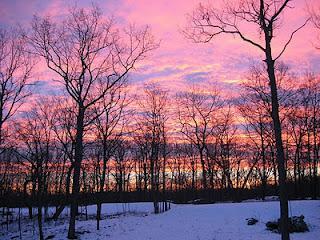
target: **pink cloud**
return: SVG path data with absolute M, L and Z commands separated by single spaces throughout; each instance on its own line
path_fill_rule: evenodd
M 242 80 L 248 68 L 248 63 L 252 60 L 260 61 L 264 58 L 263 54 L 253 47 L 232 36 L 222 36 L 207 44 L 194 44 L 187 40 L 179 30 L 186 25 L 186 14 L 191 13 L 200 1 L 194 0 L 177 0 L 173 1 L 167 0 L 158 1 L 138 0 L 111 0 L 109 1 L 97 1 L 105 15 L 114 15 L 121 26 L 131 23 L 135 23 L 140 26 L 146 24 L 150 25 L 156 38 L 161 40 L 161 45 L 146 61 L 139 65 L 138 71 L 132 75 L 134 83 L 138 86 L 146 82 L 159 82 L 171 89 L 182 89 L 187 87 L 193 77 L 195 82 L 201 77 L 208 76 L 207 82 L 220 82 L 233 86 Z M 296 71 L 304 71 L 306 66 L 311 68 L 320 64 L 320 57 L 315 51 L 313 44 L 316 40 L 315 29 L 309 24 L 297 33 L 282 58 L 284 62 L 290 63 Z M 0 3 L 2 22 L 11 23 L 15 16 L 19 15 L 17 19 L 26 22 L 30 21 L 34 13 L 60 17 L 65 14 L 70 6 L 63 1 L 46 1 L 34 0 L 27 4 L 6 1 Z M 281 30 L 276 32 L 274 54 L 278 54 L 287 40 L 290 33 L 302 24 L 306 18 L 305 0 L 298 0 L 291 3 L 295 7 L 286 11 Z M 51 83 L 52 75 L 46 71 L 46 67 L 42 65 L 39 69 L 41 77 L 50 82 L 47 87 L 56 87 L 56 83 Z M 92 5 L 90 1 L 78 0 L 77 5 L 81 7 L 88 7 Z M 254 29 L 244 26 L 249 36 L 258 37 Z M 316 71 L 319 69 L 310 69 Z

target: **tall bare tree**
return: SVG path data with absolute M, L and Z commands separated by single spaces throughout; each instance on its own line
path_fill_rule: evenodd
M 8 179 L 7 171 L 12 163 L 12 157 L 8 157 L 11 151 L 9 146 L 7 145 L 7 141 L 10 134 L 7 122 L 8 123 L 12 117 L 19 109 L 25 101 L 26 97 L 30 95 L 30 92 L 28 88 L 28 84 L 31 77 L 31 72 L 34 64 L 33 59 L 27 51 L 27 45 L 21 31 L 13 28 L 0 28 L 0 154 L 1 159 L 0 164 L 1 164 L 0 179 L 0 188 L 6 188 L 5 186 Z
M 37 103 L 37 108 L 32 109 L 32 111 L 28 112 L 24 118 L 18 120 L 16 127 L 17 138 L 19 143 L 20 148 L 19 151 L 23 161 L 20 163 L 30 167 L 30 178 L 32 183 L 36 190 L 36 202 L 38 211 L 37 216 L 38 220 L 39 238 L 40 240 L 44 239 L 44 235 L 42 227 L 43 223 L 42 210 L 44 204 L 42 199 L 45 197 L 48 192 L 48 181 L 50 173 L 50 165 L 52 164 L 53 150 L 52 141 L 53 134 L 51 122 L 52 115 L 48 107 L 45 103 Z
M 320 108 L 320 84 L 319 77 L 311 73 L 307 73 L 304 79 L 304 83 L 298 88 L 298 93 L 293 106 L 292 114 L 289 119 L 292 130 L 291 132 L 296 143 L 295 150 L 296 148 L 294 161 L 295 165 L 294 171 L 298 176 L 294 175 L 295 183 L 298 177 L 298 185 L 301 190 L 302 170 L 303 165 L 309 167 L 309 175 L 312 191 L 312 197 L 316 200 L 318 189 L 318 178 L 319 146 L 319 130 Z M 305 162 L 299 162 L 305 157 Z
M 142 111 L 137 113 L 137 133 L 142 141 L 139 141 L 139 144 L 145 146 L 143 150 L 147 160 L 149 160 L 150 172 L 150 183 L 154 206 L 154 211 L 156 214 L 160 212 L 159 197 L 160 178 L 161 158 L 164 157 L 163 150 L 164 145 L 167 144 L 166 135 L 165 131 L 167 130 L 168 120 L 168 93 L 157 85 L 153 84 L 147 86 L 146 84 L 143 99 L 138 103 Z M 165 161 L 161 162 L 165 164 Z
M 94 122 L 94 127 L 93 132 L 95 137 L 96 147 L 96 152 L 95 156 L 97 169 L 96 169 L 98 181 L 97 186 L 98 187 L 97 191 L 101 193 L 105 192 L 105 186 L 107 171 L 107 164 L 111 157 L 114 157 L 115 151 L 117 148 L 119 138 L 124 134 L 124 127 L 126 124 L 125 120 L 128 120 L 125 118 L 126 112 L 127 113 L 125 108 L 129 102 L 127 99 L 126 94 L 127 90 L 123 83 L 119 83 L 121 84 L 114 85 L 103 98 L 103 102 L 93 110 L 93 113 L 98 115 Z M 97 206 L 97 230 L 99 230 L 99 221 L 101 217 L 101 201 L 98 201 Z M 103 114 L 100 112 L 103 111 Z
M 274 146 L 274 139 L 272 135 L 273 130 L 272 119 L 272 115 L 271 94 L 268 82 L 268 75 L 264 64 L 253 64 L 250 68 L 246 81 L 242 85 L 243 91 L 241 95 L 240 100 L 238 103 L 238 108 L 245 119 L 245 126 L 252 142 L 258 149 L 256 150 L 261 153 L 262 171 L 261 177 L 262 189 L 262 195 L 264 198 L 264 193 L 266 186 L 266 178 L 267 154 L 267 150 Z M 275 67 L 275 71 L 277 79 L 278 99 L 280 103 L 280 120 L 282 123 L 290 110 L 289 106 L 293 96 L 294 92 L 291 85 L 291 81 L 289 81 L 290 75 L 288 72 L 288 67 L 282 63 L 278 63 Z M 275 165 L 274 158 L 268 158 L 272 161 L 275 185 L 277 182 L 277 169 Z M 258 135 L 259 139 L 253 136 L 252 133 Z
M 74 165 L 75 146 L 76 124 L 76 114 L 74 106 L 74 103 L 70 102 L 67 98 L 63 96 L 63 97 L 54 99 L 49 101 L 50 106 L 54 116 L 51 121 L 52 126 L 55 137 L 55 142 L 56 150 L 60 152 L 59 156 L 60 158 L 60 162 L 59 166 L 61 167 L 59 179 L 58 193 L 66 193 L 66 200 L 68 201 L 70 193 L 70 188 L 71 182 L 72 172 Z M 56 221 L 60 215 L 65 207 L 65 201 L 61 201 L 61 204 L 57 208 L 55 213 L 52 218 Z M 64 191 L 62 188 L 64 185 Z
M 269 83 L 271 91 L 272 115 L 277 154 L 277 159 L 279 175 L 280 193 L 281 231 L 282 240 L 289 240 L 288 221 L 288 197 L 286 191 L 286 174 L 281 125 L 279 115 L 279 108 L 278 95 L 275 72 L 275 62 L 283 55 L 293 38 L 296 32 L 305 26 L 309 19 L 308 19 L 299 27 L 289 34 L 288 39 L 280 51 L 275 56 L 272 51 L 274 46 L 273 41 L 276 31 L 280 28 L 283 14 L 290 6 L 291 0 L 271 1 L 273 0 L 244 0 L 239 2 L 229 1 L 225 2 L 221 9 L 217 9 L 210 5 L 200 5 L 189 17 L 190 26 L 185 32 L 187 37 L 192 39 L 197 42 L 208 42 L 212 40 L 217 36 L 222 35 L 232 35 L 239 38 L 253 46 L 263 53 L 265 56 L 264 62 L 266 63 Z M 256 29 L 258 34 L 257 38 L 250 36 L 253 36 L 241 27 L 250 26 Z
M 73 8 L 63 22 L 54 22 L 48 17 L 35 17 L 32 23 L 32 33 L 29 38 L 30 42 L 34 49 L 35 53 L 44 58 L 47 64 L 48 68 L 58 75 L 67 93 L 72 99 L 76 106 L 76 130 L 74 163 L 72 189 L 71 210 L 68 237 L 72 239 L 76 238 L 75 231 L 75 225 L 77 209 L 77 197 L 80 190 L 80 173 L 83 156 L 83 139 L 85 130 L 94 120 L 86 115 L 93 107 L 101 102 L 108 91 L 116 84 L 122 81 L 125 81 L 128 74 L 133 69 L 137 62 L 145 58 L 147 53 L 158 45 L 155 43 L 148 27 L 138 30 L 131 26 L 126 31 L 122 32 L 117 29 L 113 19 L 105 20 L 97 7 L 93 7 L 89 10 Z

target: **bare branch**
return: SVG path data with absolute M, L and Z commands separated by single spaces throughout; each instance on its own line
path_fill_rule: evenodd
M 285 51 L 288 46 L 292 40 L 295 34 L 296 33 L 305 26 L 306 26 L 306 25 L 310 20 L 310 18 L 308 18 L 302 25 L 292 32 L 288 40 L 281 51 L 278 56 L 274 59 L 275 61 L 278 60 Z

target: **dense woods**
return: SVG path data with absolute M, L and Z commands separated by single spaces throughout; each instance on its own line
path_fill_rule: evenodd
M 109 104 L 102 115 L 91 124 L 84 138 L 84 154 L 80 178 L 80 192 L 95 193 L 106 191 L 127 192 L 135 191 L 144 192 L 159 190 L 179 191 L 185 189 L 197 190 L 202 189 L 223 189 L 231 188 L 244 189 L 261 188 L 261 197 L 265 196 L 267 185 L 277 186 L 278 179 L 270 110 L 270 96 L 258 69 L 253 68 L 249 76 L 256 78 L 243 84 L 244 94 L 231 104 L 218 97 L 217 92 L 197 89 L 169 98 L 169 92 L 148 85 L 140 97 L 141 101 L 133 108 L 134 101 L 124 100 L 125 92 L 117 92 L 117 101 Z M 72 132 L 75 127 L 70 122 L 70 108 L 57 101 L 46 99 L 13 123 L 15 134 L 5 139 L 7 145 L 2 148 L 1 161 L 1 196 L 25 191 L 28 196 L 40 191 L 36 185 L 40 182 L 46 194 L 69 194 L 74 147 Z M 298 79 L 294 76 L 295 86 L 284 81 L 290 81 L 290 76 L 284 77 L 279 86 L 281 97 L 284 93 L 281 114 L 288 180 L 293 184 L 295 197 L 317 196 L 319 188 L 317 181 L 318 175 L 320 103 L 320 82 L 318 76 L 308 73 L 302 79 L 301 84 L 297 84 Z M 178 106 L 178 111 L 169 108 L 169 102 Z M 240 124 L 235 118 L 242 118 Z
M 30 219 L 34 216 L 33 207 L 37 207 L 40 239 L 44 239 L 42 228 L 43 218 L 57 220 L 65 207 L 71 205 L 68 238 L 75 238 L 76 221 L 79 205 L 97 204 L 96 218 L 98 231 L 100 227 L 102 202 L 153 201 L 155 214 L 169 210 L 171 202 L 186 203 L 197 199 L 204 202 L 227 201 L 241 201 L 247 198 L 264 198 L 269 195 L 278 195 L 282 180 L 286 183 L 286 197 L 296 199 L 309 197 L 315 199 L 320 195 L 319 163 L 320 147 L 320 75 L 311 71 L 302 74 L 277 59 L 284 53 L 272 58 L 269 34 L 273 25 L 265 14 L 262 22 L 256 22 L 265 32 L 267 49 L 243 37 L 242 33 L 218 27 L 219 31 L 237 35 L 265 53 L 266 60 L 253 63 L 240 86 L 238 96 L 226 97 L 218 87 L 197 84 L 184 91 L 171 90 L 160 84 L 146 84 L 135 94 L 130 89 L 130 73 L 159 46 L 148 27 L 140 28 L 133 25 L 122 31 L 112 19 L 105 19 L 97 6 L 89 10 L 74 8 L 64 21 L 57 22 L 49 18 L 34 17 L 29 33 L 16 29 L 0 30 L 0 207 L 28 207 Z M 50 96 L 35 100 L 25 109 L 32 97 L 32 77 L 35 61 L 44 61 L 48 70 L 54 74 L 63 88 L 58 96 Z M 192 19 L 196 31 L 185 30 L 188 37 L 201 41 L 207 41 L 221 33 L 207 32 L 199 19 L 202 13 L 208 18 L 201 19 L 211 24 L 209 14 L 224 26 L 236 28 L 225 23 L 224 16 L 206 12 L 206 8 L 201 5 Z M 319 18 L 315 9 L 310 20 L 319 28 Z M 55 205 L 56 211 L 51 217 L 43 210 Z M 236 12 L 229 12 L 238 17 L 246 17 Z M 245 11 L 248 6 L 243 5 L 241 9 Z M 272 21 L 279 20 L 276 15 Z
M 262 76 L 257 76 L 258 70 L 254 68 L 249 76 L 257 79 L 242 84 L 244 94 L 230 104 L 217 95 L 216 91 L 194 89 L 171 98 L 168 91 L 148 86 L 140 97 L 142 101 L 133 107 L 134 102 L 116 95 L 117 101 L 110 103 L 104 114 L 89 125 L 87 133 L 84 138 L 84 154 L 80 178 L 80 192 L 94 193 L 109 191 L 123 192 L 130 191 L 146 192 L 157 189 L 170 191 L 235 188 L 244 189 L 261 188 L 261 197 L 264 197 L 267 185 L 277 186 L 278 179 L 270 110 L 270 96 Z M 40 177 L 46 194 L 69 194 L 71 189 L 70 180 L 73 174 L 71 169 L 74 155 L 74 140 L 72 134 L 76 126 L 71 122 L 71 109 L 62 102 L 46 99 L 27 112 L 14 123 L 14 133 L 4 140 L 7 145 L 2 147 L 1 161 L 1 196 L 25 191 L 28 196 L 40 191 L 37 186 Z M 281 122 L 284 127 L 283 136 L 288 180 L 293 184 L 295 197 L 317 196 L 319 188 L 317 181 L 318 175 L 320 103 L 320 82 L 318 76 L 308 72 L 297 85 L 298 78 L 294 77 L 295 85 L 284 83 L 291 80 L 290 75 L 280 82 L 280 96 L 284 95 L 281 113 Z M 170 108 L 169 104 L 177 104 L 178 110 Z M 235 119 L 241 117 L 241 123 Z

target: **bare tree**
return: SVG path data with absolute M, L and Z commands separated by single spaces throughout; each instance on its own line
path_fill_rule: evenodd
M 200 5 L 189 18 L 191 27 L 186 29 L 185 35 L 197 42 L 208 42 L 212 40 L 217 36 L 226 34 L 236 36 L 263 52 L 265 56 L 264 62 L 267 66 L 268 79 L 270 84 L 271 94 L 272 116 L 274 128 L 274 134 L 276 142 L 278 170 L 279 172 L 280 194 L 281 230 L 282 240 L 289 240 L 288 221 L 288 197 L 286 191 L 286 172 L 284 160 L 284 151 L 283 147 L 281 125 L 279 115 L 279 108 L 278 95 L 275 72 L 275 63 L 283 54 L 292 40 L 296 32 L 305 26 L 309 19 L 296 29 L 289 35 L 288 40 L 284 45 L 281 51 L 274 57 L 272 51 L 275 32 L 280 28 L 282 16 L 286 9 L 290 8 L 289 4 L 291 0 L 274 1 L 268 0 L 262 0 L 258 1 L 250 0 L 246 0 L 235 3 L 230 1 L 225 2 L 224 6 L 220 9 L 216 9 L 210 5 Z M 244 25 L 254 27 L 262 38 L 253 38 L 244 30 L 240 28 Z
M 1 190 L 8 191 L 9 175 L 8 173 L 11 166 L 15 165 L 13 161 L 14 157 L 12 156 L 13 148 L 7 145 L 9 136 L 10 134 L 8 126 L 8 122 L 17 112 L 30 94 L 28 87 L 28 84 L 31 77 L 31 72 L 34 64 L 33 59 L 27 51 L 27 45 L 22 33 L 20 30 L 13 28 L 8 28 L 8 29 L 0 27 L 0 155 L 1 159 L 0 166 L 0 186 Z
M 106 94 L 115 84 L 126 80 L 127 75 L 134 67 L 137 62 L 145 58 L 147 53 L 157 46 L 154 41 L 151 35 L 148 27 L 141 30 L 137 30 L 132 26 L 123 33 L 116 29 L 115 23 L 112 19 L 106 20 L 103 19 L 100 11 L 97 7 L 93 7 L 89 10 L 81 9 L 72 9 L 67 17 L 64 21 L 55 23 L 49 18 L 35 17 L 32 23 L 33 32 L 29 39 L 34 49 L 34 52 L 44 58 L 49 69 L 50 69 L 59 76 L 66 91 L 76 105 L 76 124 L 75 149 L 72 188 L 71 213 L 69 226 L 68 237 L 72 239 L 76 238 L 75 231 L 75 224 L 77 209 L 77 196 L 80 190 L 80 173 L 83 156 L 83 138 L 85 130 L 94 120 L 86 115 L 93 107 L 101 102 Z
M 288 118 L 290 129 L 289 135 L 292 137 L 294 144 L 291 155 L 293 155 L 292 159 L 294 166 L 293 174 L 296 194 L 301 194 L 301 190 L 303 189 L 302 182 L 304 175 L 304 168 L 309 168 L 309 174 L 312 196 L 315 199 L 318 193 L 318 172 L 317 168 L 319 159 L 319 130 L 320 108 L 320 97 L 319 93 L 320 87 L 319 77 L 313 74 L 309 73 L 304 78 L 304 83 L 298 87 L 296 96 L 293 100 L 292 111 Z
M 250 139 L 260 153 L 262 168 L 261 180 L 262 186 L 262 197 L 264 198 L 267 181 L 266 170 L 268 165 L 267 161 L 268 157 L 272 161 L 275 186 L 277 182 L 277 169 L 274 160 L 271 156 L 267 156 L 267 152 L 271 153 L 268 149 L 272 148 L 274 144 L 272 133 L 273 128 L 272 125 L 272 109 L 270 88 L 268 82 L 268 76 L 264 64 L 253 64 L 250 68 L 246 81 L 242 85 L 243 91 L 238 102 L 238 109 L 243 117 L 245 118 L 245 125 L 246 131 L 250 137 Z M 292 87 L 289 80 L 288 67 L 282 63 L 278 63 L 275 67 L 275 69 L 277 80 L 278 98 L 280 103 L 280 119 L 283 123 L 291 108 L 289 107 L 294 91 L 292 91 Z
M 202 185 L 203 189 L 207 189 L 207 174 L 208 168 L 207 164 L 208 156 L 208 145 L 212 138 L 218 125 L 218 111 L 222 106 L 219 95 L 216 91 L 209 92 L 202 90 L 194 88 L 190 92 L 186 92 L 178 95 L 177 99 L 177 103 L 179 107 L 178 112 L 178 119 L 181 129 L 181 131 L 187 141 L 194 146 L 195 146 L 198 152 L 201 165 L 202 173 Z
M 57 188 L 59 193 L 61 194 L 65 193 L 67 202 L 70 194 L 70 187 L 71 183 L 72 171 L 74 166 L 75 146 L 76 124 L 76 114 L 75 110 L 74 103 L 71 102 L 64 96 L 50 101 L 50 105 L 54 116 L 51 120 L 53 131 L 55 136 L 54 138 L 56 150 L 61 153 L 59 156 L 60 164 L 57 165 L 61 167 L 60 171 L 60 176 L 56 175 L 59 179 L 59 183 Z M 52 218 L 56 221 L 60 215 L 65 207 L 65 201 L 62 200 L 59 207 L 58 205 L 55 213 Z
M 96 148 L 96 152 L 95 156 L 96 160 L 97 186 L 98 187 L 97 191 L 101 193 L 105 192 L 105 186 L 107 171 L 107 164 L 109 160 L 113 157 L 118 144 L 118 140 L 124 133 L 124 126 L 126 125 L 125 118 L 124 119 L 126 113 L 125 108 L 128 104 L 128 101 L 126 95 L 126 86 L 124 86 L 122 81 L 122 83 L 115 85 L 108 92 L 104 97 L 102 103 L 93 110 L 93 114 L 99 115 L 94 122 L 94 127 L 93 131 L 95 138 Z M 98 201 L 97 206 L 97 230 L 99 230 L 99 221 L 101 217 L 101 203 L 102 202 Z
M 34 64 L 33 59 L 27 50 L 27 42 L 20 30 L 14 29 L 7 29 L 1 28 L 0 31 L 0 147 L 3 143 L 6 134 L 4 130 L 4 124 L 14 115 L 24 102 L 25 98 L 30 95 L 30 91 L 27 90 L 28 82 L 31 76 L 31 71 Z
M 167 130 L 168 118 L 168 92 L 156 85 L 153 84 L 145 86 L 144 98 L 138 103 L 141 111 L 137 113 L 137 133 L 140 139 L 139 143 L 143 146 L 143 153 L 149 161 L 150 177 L 150 183 L 154 206 L 154 211 L 156 214 L 160 212 L 159 199 L 160 176 L 161 162 L 161 158 L 166 157 L 162 150 L 166 143 L 166 133 L 162 132 Z
M 267 173 L 268 161 L 268 148 L 273 141 L 270 141 L 270 134 L 272 137 L 272 120 L 270 115 L 265 105 L 267 105 L 260 98 L 260 94 L 256 94 L 250 89 L 251 84 L 248 82 L 249 85 L 245 92 L 242 96 L 238 106 L 238 108 L 245 120 L 244 126 L 247 134 L 251 142 L 252 147 L 259 155 L 261 162 L 260 162 L 258 171 L 261 179 L 262 195 L 262 199 L 264 200 L 266 193 L 267 181 L 268 177 Z M 277 181 L 277 174 L 274 174 L 275 184 Z M 276 168 L 274 168 L 274 173 L 276 172 Z
M 22 118 L 16 125 L 17 138 L 20 146 L 19 153 L 22 158 L 22 164 L 31 168 L 29 172 L 31 174 L 30 178 L 34 188 L 33 189 L 36 193 L 36 202 L 38 211 L 37 216 L 38 220 L 39 238 L 40 240 L 44 239 L 44 236 L 42 226 L 43 219 L 42 214 L 42 209 L 44 205 L 43 198 L 48 194 L 48 182 L 50 174 L 50 165 L 52 164 L 53 148 L 52 144 L 53 136 L 51 121 L 52 116 L 47 105 L 44 103 L 38 103 L 36 108 L 26 114 L 26 117 Z
M 134 164 L 131 160 L 131 151 L 130 142 L 126 140 L 123 139 L 125 138 L 119 138 L 116 142 L 116 148 L 114 152 L 114 171 L 112 175 L 114 176 L 116 183 L 116 187 L 119 194 L 119 195 L 120 202 L 123 202 L 123 197 L 122 195 L 124 191 L 129 191 L 131 174 L 133 169 Z

